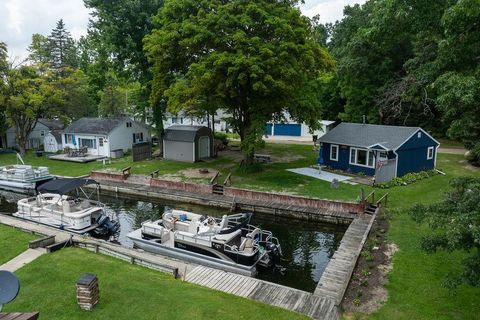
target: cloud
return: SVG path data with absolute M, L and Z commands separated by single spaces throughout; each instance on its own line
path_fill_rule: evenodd
M 17 56 L 17 61 L 26 58 L 28 54 L 27 49 L 31 42 L 32 34 L 37 33 L 48 35 L 55 26 L 57 21 L 63 18 L 66 27 L 71 33 L 73 38 L 77 39 L 86 34 L 90 10 L 84 7 L 83 0 L 0 0 L 0 39 L 7 44 L 11 61 Z M 364 3 L 366 0 L 306 0 L 300 8 L 304 15 L 311 17 L 319 14 L 321 23 L 330 22 L 334 22 L 342 18 L 344 6 L 359 3 Z
M 361 4 L 365 3 L 367 0 L 306 0 L 304 5 L 300 7 L 303 14 L 309 17 L 320 15 L 320 22 L 325 23 L 330 22 L 334 22 L 342 19 L 343 15 L 343 8 L 348 5 Z
M 28 55 L 27 48 L 30 45 L 32 34 L 37 33 L 48 35 L 55 26 L 58 20 L 63 19 L 67 29 L 71 32 L 72 36 L 77 39 L 82 35 L 86 34 L 89 15 L 89 10 L 84 7 L 82 0 L 9 0 L 2 0 L 0 3 L 0 36 L 0 40 L 6 43 L 8 47 L 10 59 L 22 60 Z

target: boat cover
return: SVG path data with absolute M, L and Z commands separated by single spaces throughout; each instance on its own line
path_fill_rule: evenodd
M 36 189 L 40 192 L 49 193 L 53 193 L 62 195 L 67 193 L 77 188 L 82 187 L 86 185 L 93 184 L 97 184 L 96 180 L 91 179 L 75 178 L 61 178 L 53 180 L 44 183 Z

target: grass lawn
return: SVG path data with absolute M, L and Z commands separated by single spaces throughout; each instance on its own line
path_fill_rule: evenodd
M 443 148 L 458 148 L 463 149 L 465 148 L 463 144 L 460 142 L 453 140 L 446 139 L 444 138 L 440 138 L 442 139 L 437 139 L 440 143 L 440 147 Z
M 0 224 L 0 265 L 10 260 L 27 249 L 28 247 L 28 242 L 39 237 L 32 234 L 24 232 L 6 225 Z
M 16 300 L 5 306 L 5 311 L 39 311 L 41 319 L 200 319 L 307 319 L 301 315 L 285 310 L 177 280 L 168 275 L 124 262 L 111 257 L 76 248 L 67 248 L 54 253 L 44 255 L 16 272 L 21 281 L 21 290 Z M 76 303 L 75 282 L 85 272 L 95 273 L 99 279 L 100 293 L 100 302 L 93 311 L 82 311 Z

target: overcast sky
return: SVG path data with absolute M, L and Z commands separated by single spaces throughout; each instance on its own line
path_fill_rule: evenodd
M 63 18 L 67 28 L 76 40 L 82 35 L 86 34 L 89 15 L 89 11 L 83 6 L 83 0 L 0 0 L 0 40 L 6 43 L 8 47 L 10 59 L 15 59 L 19 61 L 27 56 L 26 48 L 30 45 L 32 34 L 37 33 L 48 35 L 55 26 L 57 21 Z M 305 4 L 301 8 L 302 12 L 309 17 L 319 14 L 321 22 L 333 22 L 342 18 L 343 8 L 346 5 L 365 2 L 365 0 L 305 0 Z

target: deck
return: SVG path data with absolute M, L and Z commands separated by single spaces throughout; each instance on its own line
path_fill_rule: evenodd
M 60 154 L 56 155 L 53 155 L 49 156 L 49 159 L 65 161 L 80 163 L 84 163 L 91 162 L 102 159 L 106 158 L 105 156 L 91 155 L 87 155 L 79 157 L 71 157 L 65 154 Z
M 322 297 L 314 295 L 311 293 L 299 290 L 253 278 L 202 266 L 198 266 L 189 273 L 185 279 L 188 282 L 207 287 L 227 293 L 258 301 L 307 315 L 315 319 L 338 319 L 339 315 L 338 310 L 333 300 L 328 297 Z

